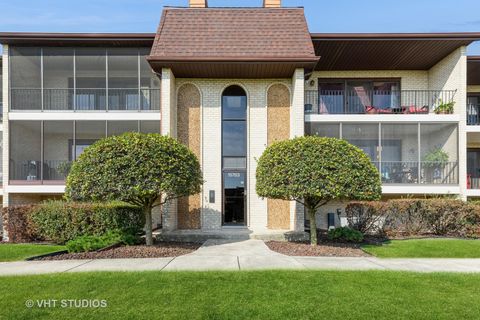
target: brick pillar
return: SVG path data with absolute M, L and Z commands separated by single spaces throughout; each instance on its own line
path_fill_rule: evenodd
M 162 69 L 161 90 L 161 134 L 170 136 L 176 138 L 177 134 L 176 111 L 176 96 L 175 77 L 171 69 L 165 68 Z M 162 209 L 162 223 L 163 229 L 169 231 L 177 229 L 177 205 L 176 200 L 168 203 Z
M 304 76 L 304 69 L 298 68 L 295 71 L 292 77 L 292 96 L 290 118 L 290 138 L 301 136 L 304 136 L 304 85 L 305 81 Z M 291 202 L 290 213 L 290 230 L 303 231 L 304 229 L 304 211 L 302 206 L 295 202 Z

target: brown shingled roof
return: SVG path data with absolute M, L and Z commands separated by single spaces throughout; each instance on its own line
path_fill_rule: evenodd
M 263 62 L 274 63 L 300 63 L 304 67 L 309 64 L 312 68 L 317 60 L 305 18 L 303 8 L 165 8 L 163 13 L 149 59 L 154 67 L 171 66 L 170 63 L 188 62 L 209 63 L 245 62 L 249 64 Z

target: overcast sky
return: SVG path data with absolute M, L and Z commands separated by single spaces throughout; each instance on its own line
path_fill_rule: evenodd
M 471 31 L 480 32 L 480 0 L 400 0 L 396 1 L 386 0 L 283 0 L 283 6 L 304 6 L 309 26 L 311 32 L 450 32 Z M 155 32 L 163 6 L 188 6 L 188 0 L 84 0 L 80 1 L 64 0 L 0 0 L 2 9 L 0 20 L 0 31 L 65 32 Z M 210 6 L 261 6 L 263 0 L 208 0 Z M 480 55 L 480 42 L 469 46 L 468 54 Z

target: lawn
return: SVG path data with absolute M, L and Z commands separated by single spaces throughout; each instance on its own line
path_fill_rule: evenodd
M 33 244 L 0 244 L 0 262 L 11 261 L 24 260 L 30 257 L 36 256 L 40 255 L 54 252 L 63 250 L 67 249 L 63 246 L 55 245 Z
M 381 246 L 373 245 L 366 245 L 361 248 L 365 251 L 375 256 L 382 258 L 480 258 L 480 240 L 448 239 L 412 239 L 408 240 L 392 240 Z
M 78 273 L 30 276 L 0 277 L 0 291 L 2 295 L 0 302 L 0 318 L 13 319 L 190 319 L 480 319 L 480 274 L 428 274 L 380 271 L 343 272 L 336 271 L 258 271 L 254 272 L 198 272 Z M 62 299 L 106 300 L 106 307 L 62 308 Z M 38 299 L 58 299 L 57 306 L 28 308 L 24 305 L 29 298 L 36 304 Z

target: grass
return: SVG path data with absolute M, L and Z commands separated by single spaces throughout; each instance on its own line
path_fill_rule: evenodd
M 0 262 L 24 260 L 30 257 L 36 256 L 63 250 L 67 250 L 64 246 L 54 245 L 32 244 L 0 244 Z
M 435 273 L 431 274 L 379 271 L 341 272 L 337 271 L 259 271 L 255 272 L 196 272 L 80 273 L 0 277 L 0 291 L 2 295 L 0 302 L 0 319 L 135 319 L 140 317 L 152 319 L 447 319 L 480 319 L 480 275 L 474 274 Z M 108 301 L 106 308 L 61 308 L 61 299 L 96 299 Z M 36 306 L 27 309 L 24 302 L 29 299 L 54 299 L 58 300 L 56 307 L 43 308 Z
M 450 239 L 413 239 L 409 240 L 392 240 L 381 246 L 375 245 L 368 245 L 362 246 L 362 249 L 375 256 L 382 258 L 480 258 L 480 240 Z

